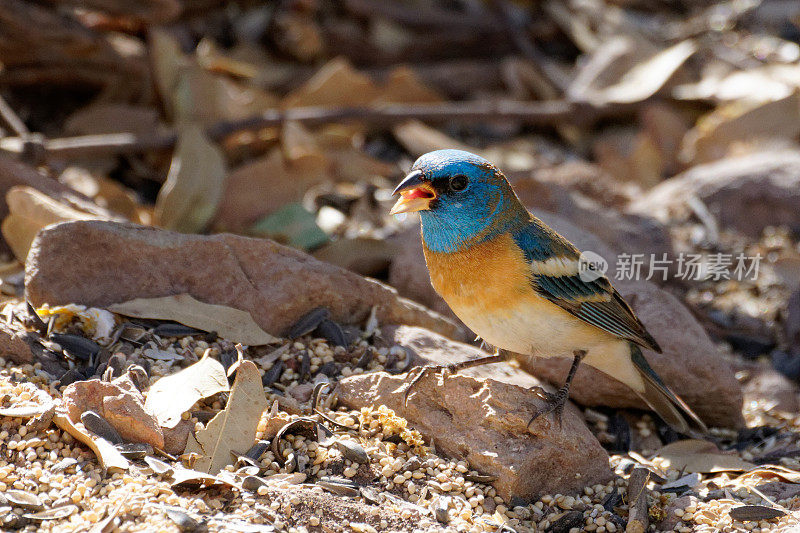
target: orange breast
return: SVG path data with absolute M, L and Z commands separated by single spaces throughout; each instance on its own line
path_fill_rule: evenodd
M 433 287 L 445 300 L 457 315 L 460 309 L 481 306 L 487 312 L 511 308 L 519 304 L 520 298 L 531 295 L 530 270 L 522 252 L 510 236 L 506 234 L 456 253 L 439 253 L 428 250 L 423 244 L 424 252 Z

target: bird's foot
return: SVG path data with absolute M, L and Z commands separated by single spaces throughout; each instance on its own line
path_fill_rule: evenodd
M 537 410 L 532 416 L 527 425 L 528 428 L 537 419 L 542 416 L 553 412 L 558 428 L 562 428 L 562 421 L 563 411 L 569 396 L 569 388 L 566 386 L 560 389 L 555 393 L 550 393 L 537 386 L 536 394 L 545 401 L 545 405 Z
M 457 365 L 452 364 L 444 365 L 436 365 L 430 364 L 417 367 L 416 373 L 407 386 L 403 396 L 403 404 L 405 408 L 407 405 L 409 396 L 416 385 L 427 375 L 431 372 L 436 373 L 441 372 L 444 379 L 449 374 L 455 374 L 458 370 Z M 415 371 L 415 370 L 409 371 L 409 378 Z

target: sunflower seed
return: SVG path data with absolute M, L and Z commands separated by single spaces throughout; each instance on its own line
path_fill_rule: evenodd
M 9 489 L 4 492 L 4 495 L 8 502 L 16 506 L 35 511 L 39 511 L 45 509 L 39 498 L 34 494 L 25 491 L 13 489 Z
M 337 440 L 336 445 L 342 453 L 345 459 L 361 464 L 366 464 L 370 462 L 368 454 L 362 446 L 350 440 Z
M 45 510 L 35 513 L 29 513 L 22 515 L 26 518 L 33 520 L 54 520 L 67 518 L 79 510 L 79 508 L 75 505 L 65 505 L 63 506 L 57 507 Z
M 166 323 L 164 324 L 160 324 L 154 328 L 153 327 L 152 333 L 161 337 L 181 337 L 205 334 L 203 331 L 181 324 L 174 324 Z
M 292 326 L 288 329 L 285 335 L 287 338 L 294 339 L 310 333 L 316 329 L 322 321 L 329 318 L 330 313 L 326 308 L 318 307 L 305 314 Z
M 153 453 L 153 448 L 151 445 L 144 443 L 125 443 L 114 446 L 125 458 L 132 460 L 140 460 Z
M 83 360 L 88 360 L 97 355 L 100 351 L 101 347 L 95 342 L 89 339 L 77 335 L 54 333 L 50 335 L 50 339 L 56 343 L 66 352 L 74 357 Z
M 316 328 L 316 332 L 320 337 L 324 338 L 336 346 L 347 347 L 348 343 L 345 335 L 341 327 L 335 322 L 329 319 L 323 319 Z
M 752 521 L 769 520 L 781 517 L 786 515 L 786 513 L 778 509 L 770 507 L 758 505 L 746 505 L 731 509 L 729 514 L 731 518 L 742 522 Z
M 358 496 L 360 492 L 358 484 L 346 479 L 327 477 L 323 477 L 318 480 L 316 484 L 326 490 L 337 495 L 353 497 Z
M 262 386 L 268 387 L 272 385 L 277 381 L 278 381 L 284 369 L 284 364 L 282 360 L 277 360 L 272 366 L 262 377 Z
M 107 420 L 97 413 L 93 411 L 86 411 L 81 414 L 81 421 L 87 429 L 96 435 L 105 439 L 113 444 L 122 444 L 123 440 L 117 431 Z

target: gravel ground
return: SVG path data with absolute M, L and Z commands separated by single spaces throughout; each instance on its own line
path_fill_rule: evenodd
M 684 473 L 644 459 L 660 447 L 659 428 L 647 414 L 627 413 L 634 453 L 611 455 L 618 477 L 607 485 L 588 486 L 582 495 L 545 495 L 535 502 L 504 501 L 480 474 L 464 463 L 441 456 L 398 416 L 384 406 L 358 411 L 335 410 L 335 398 L 325 397 L 319 405 L 338 442 L 325 446 L 302 435 L 289 435 L 282 451 L 284 466 L 269 448 L 254 465 L 269 482 L 249 492 L 216 485 L 203 489 L 172 485 L 168 476 L 155 473 L 151 465 L 137 460 L 128 472 L 104 475 L 92 452 L 56 426 L 43 428 L 21 418 L 3 417 L 0 427 L 0 490 L 6 495 L 3 529 L 59 531 L 188 531 L 204 527 L 212 531 L 408 531 L 412 530 L 491 531 L 623 531 L 628 513 L 627 485 L 632 467 L 640 460 L 671 482 Z M 768 501 L 756 485 L 777 479 L 764 474 L 719 473 L 704 475 L 688 496 L 652 490 L 648 494 L 650 520 L 676 531 L 778 531 L 798 527 L 800 496 Z M 403 365 L 401 348 L 375 349 L 363 339 L 350 350 L 330 347 L 327 340 L 306 337 L 285 343 L 278 353 L 285 369 L 273 387 L 286 393 L 268 395 L 272 408 L 264 412 L 256 437 L 269 440 L 280 427 L 308 412 L 312 385 L 299 379 L 305 353 L 312 380 L 323 371 L 343 376 Z M 751 461 L 775 451 L 795 449 L 800 417 L 766 410 L 770 405 L 750 401 L 745 412 L 749 427 L 767 426 L 773 430 L 745 438 L 729 431 L 715 431 L 714 436 L 720 443 L 740 443 L 739 457 Z M 0 408 L 33 400 L 44 392 L 57 398 L 61 391 L 37 365 L 16 366 L 4 360 L 0 372 Z M 187 337 L 158 340 L 166 349 L 185 356 L 186 363 L 208 351 L 218 357 L 232 346 L 222 339 L 211 343 Z M 742 522 L 731 519 L 729 509 L 746 504 L 765 505 L 789 512 L 777 519 Z M 587 421 L 600 440 L 613 448 L 609 414 L 586 409 Z M 223 407 L 223 398 L 214 397 L 198 402 L 187 416 L 197 425 Z M 151 382 L 178 369 L 174 362 L 154 361 L 150 367 Z M 772 461 L 789 469 L 800 469 L 799 460 L 789 456 Z M 36 518 L 38 510 L 68 514 L 65 518 L 42 520 Z M 158 458 L 177 468 L 182 459 L 188 467 L 191 458 Z M 366 465 L 350 460 L 364 450 L 370 460 Z M 277 358 L 251 353 L 257 363 Z M 273 365 L 258 364 L 264 373 Z M 363 357 L 367 350 L 374 350 L 374 357 Z

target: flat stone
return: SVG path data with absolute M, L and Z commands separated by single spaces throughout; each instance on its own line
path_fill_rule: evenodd
M 695 197 L 700 199 L 722 227 L 734 229 L 751 236 L 760 236 L 765 227 L 785 225 L 796 232 L 800 230 L 800 151 L 785 150 L 783 151 L 765 152 L 739 157 L 726 158 L 717 162 L 696 166 L 655 186 L 630 204 L 628 211 L 654 217 L 664 222 L 684 221 L 692 214 L 688 204 L 690 198 Z
M 76 423 L 81 421 L 81 415 L 86 411 L 94 411 L 105 419 L 119 434 L 125 441 L 146 443 L 160 449 L 164 448 L 164 436 L 154 417 L 144 409 L 144 399 L 127 374 L 111 382 L 104 382 L 97 379 L 75 382 L 66 387 L 63 394 L 64 404 L 71 420 Z
M 433 439 L 438 452 L 468 462 L 473 469 L 496 478 L 493 484 L 499 495 L 508 501 L 515 496 L 528 499 L 547 494 L 581 492 L 584 486 L 607 482 L 613 475 L 609 467 L 607 454 L 574 410 L 565 410 L 561 428 L 556 424 L 552 415 L 541 416 L 527 428 L 532 413 L 544 405 L 539 396 L 529 389 L 493 380 L 458 374 L 442 379 L 441 374 L 432 374 L 418 382 L 409 398 L 407 407 L 403 406 L 403 391 L 408 382 L 408 375 L 391 376 L 383 371 L 344 378 L 337 387 L 339 402 L 350 409 L 385 405 L 404 418 L 428 440 Z
M 317 260 L 302 252 L 270 241 L 223 234 L 207 236 L 181 234 L 132 224 L 101 221 L 77 221 L 50 226 L 39 233 L 31 248 L 26 267 L 26 296 L 34 305 L 75 303 L 98 307 L 139 298 L 157 297 L 186 293 L 206 303 L 230 306 L 247 311 L 264 330 L 275 335 L 282 335 L 291 324 L 314 307 L 327 307 L 335 321 L 345 324 L 363 324 L 375 305 L 379 322 L 422 325 L 454 338 L 463 338 L 464 332 L 457 325 L 414 302 L 399 297 L 394 289 L 378 282 Z

